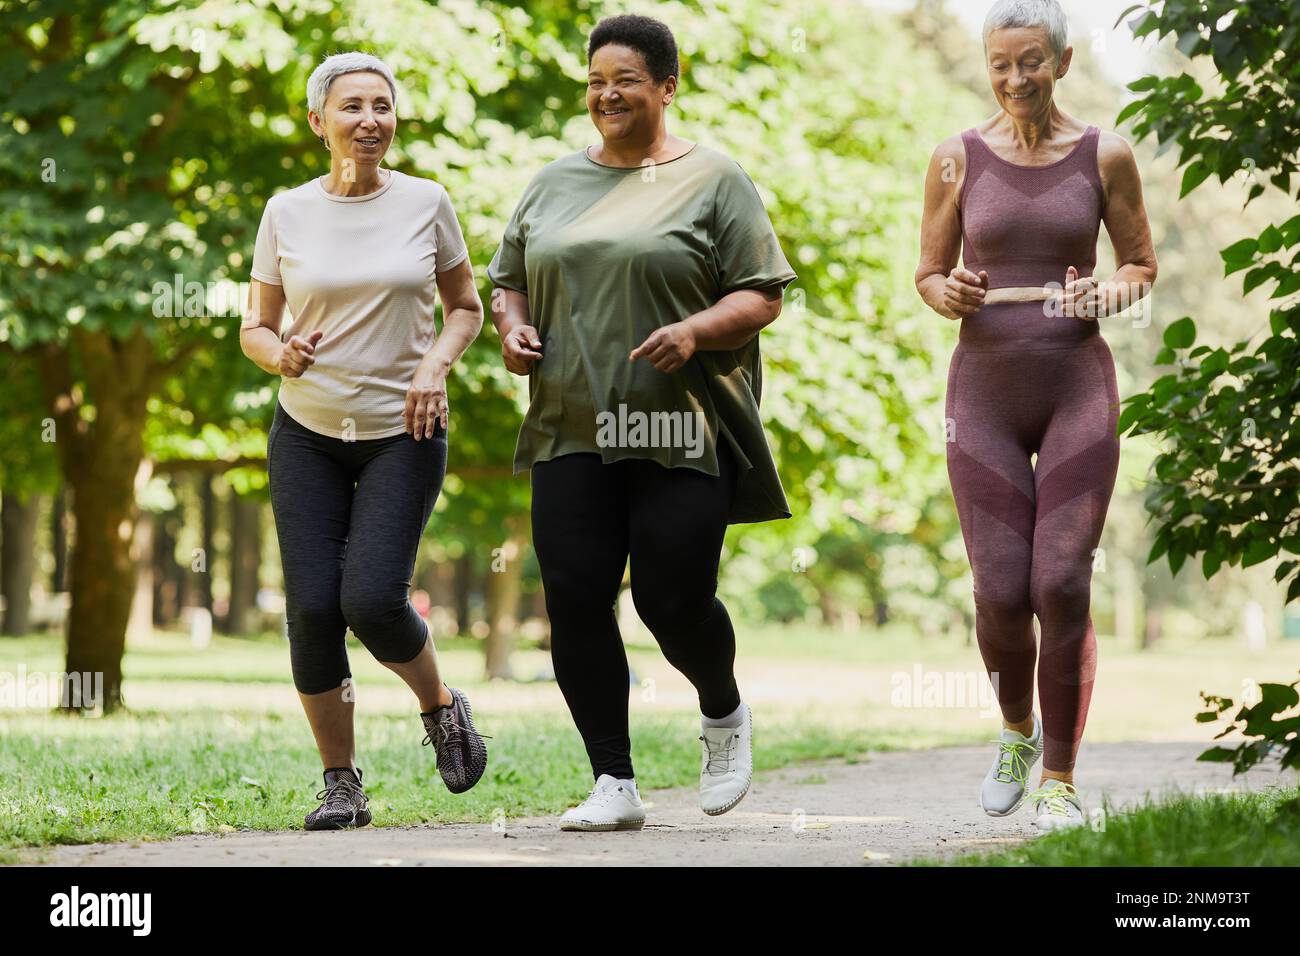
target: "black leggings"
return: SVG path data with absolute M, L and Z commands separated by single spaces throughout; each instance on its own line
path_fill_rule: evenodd
M 447 460 L 447 438 L 439 422 L 433 438 L 417 441 L 408 433 L 378 439 L 346 441 L 315 433 L 289 416 L 277 402 L 267 453 L 270 493 L 283 566 L 292 675 L 298 692 L 314 695 L 340 687 L 350 675 L 344 635 L 348 627 L 379 662 L 409 662 L 421 652 L 427 639 L 426 626 L 408 600 L 417 547 L 441 488 Z
M 724 440 L 719 442 L 719 478 L 688 468 L 666 468 L 650 460 L 626 459 L 604 465 L 597 454 L 570 454 L 532 466 L 532 527 L 551 627 L 552 656 L 556 678 L 587 749 L 595 777 L 605 773 L 624 780 L 634 776 L 628 727 L 629 668 L 616 618 L 615 604 L 629 555 L 631 559 L 631 588 L 637 612 L 656 639 L 669 662 L 689 679 L 698 692 L 702 714 L 714 718 L 726 717 L 739 706 L 740 698 L 734 674 L 735 638 L 727 610 L 715 596 L 719 561 L 735 479 L 735 462 Z

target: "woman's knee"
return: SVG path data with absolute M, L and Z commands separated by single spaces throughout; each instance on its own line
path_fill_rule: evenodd
M 408 596 L 404 589 L 362 588 L 344 586 L 340 601 L 342 615 L 355 636 L 369 647 L 376 642 L 382 644 L 404 625 L 408 607 Z
M 1030 591 L 1026 583 L 1018 583 L 1010 576 L 991 575 L 987 580 L 977 580 L 974 592 L 974 602 L 979 619 L 999 627 L 1012 627 L 1028 621 L 1033 612 Z
M 292 641 L 296 634 L 316 642 L 332 640 L 336 635 L 340 640 L 347 626 L 336 592 L 321 591 L 311 594 L 291 596 L 288 604 L 289 636 Z
M 1031 597 L 1034 611 L 1041 621 L 1066 621 L 1086 619 L 1090 606 L 1090 567 L 1077 569 L 1056 569 L 1036 571 L 1031 582 Z
M 607 575 L 608 580 L 601 580 L 588 569 L 557 569 L 553 567 L 543 567 L 543 589 L 547 615 L 553 627 L 571 624 L 586 626 L 594 620 L 605 620 L 613 613 L 621 584 L 620 576 Z
M 643 583 L 639 585 L 634 576 L 631 587 L 634 605 L 641 620 L 652 633 L 669 632 L 695 626 L 716 612 L 716 582 L 683 581 L 680 585 L 651 587 Z

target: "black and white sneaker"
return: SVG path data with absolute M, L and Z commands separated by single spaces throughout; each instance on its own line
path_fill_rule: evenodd
M 420 715 L 426 732 L 422 745 L 432 744 L 436 753 L 436 766 L 448 790 L 453 793 L 462 793 L 472 788 L 484 774 L 487 761 L 487 749 L 482 736 L 473 725 L 471 706 L 465 694 L 456 688 L 448 687 L 454 703 Z
M 316 794 L 316 799 L 323 800 L 320 806 L 305 817 L 304 824 L 306 830 L 334 830 L 368 825 L 373 818 L 368 808 L 368 800 L 362 788 L 360 767 L 355 772 L 350 768 L 332 768 L 324 772 L 325 789 Z

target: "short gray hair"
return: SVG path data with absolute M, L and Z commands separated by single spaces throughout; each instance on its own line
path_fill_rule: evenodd
M 1065 13 L 1057 0 L 997 0 L 985 19 L 982 34 L 986 49 L 989 35 L 996 30 L 1010 28 L 1041 28 L 1047 32 L 1056 60 L 1060 61 L 1068 44 L 1068 27 Z
M 370 54 L 359 52 L 347 52 L 328 56 L 314 69 L 307 82 L 307 97 L 309 110 L 321 114 L 333 81 L 343 74 L 359 72 L 369 72 L 377 74 L 385 79 L 392 93 L 394 109 L 396 105 L 396 87 L 392 72 L 382 60 Z

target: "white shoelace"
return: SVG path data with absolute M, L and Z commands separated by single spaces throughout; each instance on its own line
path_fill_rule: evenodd
M 599 791 L 594 788 L 590 791 L 587 799 L 583 802 L 583 806 L 598 807 L 605 807 L 620 793 L 624 794 L 631 802 L 630 795 L 625 788 L 620 785 L 616 787 Z
M 733 730 L 725 741 L 720 741 L 716 747 L 707 735 L 701 735 L 699 739 L 704 742 L 707 752 L 707 758 L 705 772 L 711 775 L 722 775 L 731 772 L 731 763 L 738 757 L 738 750 L 739 732 Z M 715 764 L 718 760 L 723 764 L 719 769 L 715 769 Z

